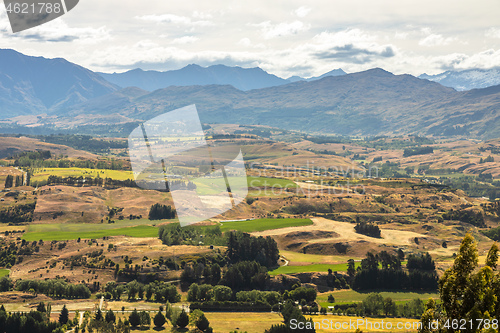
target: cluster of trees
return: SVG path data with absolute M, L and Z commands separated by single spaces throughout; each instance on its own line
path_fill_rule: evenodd
M 376 224 L 363 222 L 358 222 L 354 228 L 356 233 L 363 234 L 368 236 L 377 238 L 381 238 L 381 233 L 380 229 Z
M 306 319 L 303 314 L 302 311 L 293 301 L 289 300 L 284 305 L 281 311 L 284 323 L 280 324 L 272 325 L 270 329 L 266 330 L 265 333 L 291 333 L 295 332 L 312 333 L 316 332 L 314 326 L 312 318 Z
M 179 223 L 170 223 L 166 225 L 160 226 L 158 237 L 165 245 L 179 245 L 183 244 L 188 245 L 197 245 L 201 244 L 222 245 L 226 245 L 226 241 L 223 236 L 219 226 L 189 226 L 181 227 Z
M 7 175 L 6 177 L 5 184 L 5 188 L 9 188 L 21 186 L 23 185 L 23 176 L 16 175 L 15 177 L 12 175 Z
M 103 153 L 110 152 L 110 149 L 124 149 L 128 147 L 128 142 L 125 140 L 110 140 L 96 139 L 91 136 L 87 135 L 75 135 L 67 134 L 69 135 L 60 134 L 58 135 L 36 136 L 43 141 L 56 144 L 59 144 L 72 147 L 79 150 L 83 150 L 95 153 Z
M 138 297 L 140 299 L 144 299 L 151 302 L 153 300 L 160 303 L 168 302 L 173 303 L 180 301 L 181 297 L 177 289 L 174 285 L 161 281 L 156 281 L 146 284 L 139 283 L 135 280 L 128 283 L 126 286 L 120 285 L 113 281 L 106 284 L 104 290 L 105 294 L 101 294 L 98 296 L 103 296 L 107 299 L 112 299 L 119 300 L 124 293 L 126 293 L 128 300 L 134 300 Z
M 406 266 L 408 270 L 427 270 L 434 271 L 435 269 L 435 264 L 432 258 L 429 253 L 424 253 L 426 254 L 412 254 L 408 255 L 407 260 L 407 264 Z
M 385 251 L 381 251 L 377 256 L 370 252 L 367 253 L 367 257 L 363 259 L 352 280 L 351 287 L 356 290 L 390 289 L 403 290 L 437 290 L 437 274 L 435 269 L 426 269 L 434 266 L 432 259 L 430 264 L 426 263 L 427 255 L 412 259 L 412 263 L 413 267 L 407 271 L 403 270 L 401 264 L 401 258 L 397 255 L 393 255 Z M 348 273 L 352 274 L 349 269 Z
M 371 293 L 360 303 L 352 303 L 335 305 L 333 313 L 338 314 L 362 316 L 378 317 L 382 316 L 391 317 L 420 318 L 425 309 L 424 303 L 419 299 L 417 298 L 399 305 L 389 297 L 384 298 L 380 293 Z M 326 309 L 322 308 L 322 312 L 326 312 Z
M 61 327 L 62 325 L 58 322 L 52 322 L 45 313 L 38 311 L 33 311 L 26 313 L 7 313 L 2 305 L 0 308 L 0 332 L 39 333 L 63 333 L 64 331 Z
M 5 240 L 0 240 L 0 266 L 3 267 L 9 268 L 13 266 L 16 262 L 18 248 L 15 242 L 11 242 L 7 245 Z
M 50 151 L 33 151 L 29 152 L 25 152 L 9 157 L 14 160 L 11 165 L 27 169 L 44 168 L 75 168 L 102 169 L 119 170 L 130 169 L 125 167 L 123 161 L 112 159 L 104 159 L 94 160 L 66 159 L 61 155 L 60 157 L 52 155 Z
M 257 261 L 242 261 L 231 265 L 224 274 L 220 282 L 221 284 L 229 287 L 235 290 L 264 289 L 266 284 L 269 279 L 269 275 L 265 266 L 261 266 Z
M 257 237 L 254 237 L 246 233 L 238 232 L 231 232 L 228 234 L 227 247 L 228 245 L 227 256 L 230 262 L 235 263 L 241 261 L 255 261 L 261 265 L 269 268 L 275 266 L 279 257 L 279 250 L 276 241 L 269 236 L 265 238 L 261 236 Z
M 339 275 L 336 271 L 335 273 L 330 269 L 328 269 L 327 281 L 327 285 L 332 288 L 343 289 L 349 289 L 349 284 L 344 275 L 340 274 Z M 354 265 L 354 260 L 353 263 Z
M 466 210 L 467 209 L 453 210 L 453 209 L 442 215 L 444 220 L 457 220 L 461 222 L 467 223 L 479 227 L 484 227 L 486 226 L 483 215 L 481 211 L 471 210 L 472 209 Z
M 0 223 L 12 223 L 31 222 L 33 219 L 33 215 L 36 205 L 36 201 L 24 204 L 19 204 L 0 210 Z
M 492 228 L 488 230 L 481 231 L 484 235 L 495 241 L 500 241 L 500 225 L 499 227 L 493 228 Z
M 403 156 L 404 157 L 406 157 L 418 155 L 432 154 L 433 152 L 433 148 L 428 146 L 424 147 L 422 147 L 410 148 L 404 149 Z
M 490 155 L 483 160 L 483 158 L 480 158 L 480 159 L 479 163 L 481 164 L 489 162 L 494 162 L 494 158 Z
M 468 233 L 464 238 L 453 264 L 444 274 L 439 281 L 439 289 L 441 302 L 440 306 L 430 299 L 426 305 L 426 309 L 421 318 L 422 324 L 421 333 L 435 331 L 431 329 L 430 323 L 436 321 L 440 322 L 438 332 L 449 332 L 458 330 L 452 322 L 468 323 L 465 328 L 467 332 L 493 332 L 498 330 L 498 318 L 500 318 L 500 301 L 496 295 L 500 295 L 500 274 L 498 270 L 498 263 L 499 249 L 497 244 L 493 244 L 488 253 L 484 266 L 478 269 L 478 252 L 477 245 L 472 235 Z M 496 319 L 496 327 L 492 326 Z M 473 323 L 471 327 L 469 323 Z
M 176 217 L 176 211 L 169 205 L 165 205 L 157 203 L 150 207 L 148 218 L 150 220 L 172 219 Z
M 16 281 L 15 289 L 19 291 L 30 292 L 35 294 L 38 293 L 44 294 L 51 297 L 72 299 L 77 298 L 85 299 L 91 297 L 91 292 L 87 286 L 83 284 L 70 284 L 61 279 L 48 279 L 46 280 L 20 280 Z
M 113 179 L 108 177 L 106 178 L 94 177 L 96 178 L 91 177 L 75 176 L 63 177 L 54 175 L 50 175 L 46 181 L 31 182 L 31 186 L 54 185 L 83 186 L 96 186 L 119 187 L 137 187 L 136 183 L 132 179 L 120 180 Z
M 184 283 L 191 283 L 199 281 L 203 278 L 205 282 L 214 285 L 219 283 L 221 279 L 222 271 L 220 265 L 216 262 L 208 262 L 205 257 L 203 261 L 195 262 L 184 263 L 184 267 L 181 276 L 181 281 Z

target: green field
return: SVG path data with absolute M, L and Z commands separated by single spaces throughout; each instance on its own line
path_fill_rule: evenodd
M 243 177 L 233 177 L 229 176 L 228 179 L 231 185 L 233 191 L 243 190 L 248 187 L 251 188 L 259 188 L 258 192 L 265 192 L 269 195 L 273 195 L 273 189 L 275 193 L 282 193 L 284 188 L 294 189 L 298 187 L 294 182 L 286 179 L 260 177 L 248 176 L 246 183 Z M 199 178 L 194 180 L 197 187 L 197 193 L 200 195 L 208 195 L 217 194 L 226 191 L 226 183 L 222 180 L 215 180 L 211 178 Z
M 132 171 L 118 170 L 92 169 L 84 168 L 41 168 L 35 170 L 34 174 L 31 178 L 32 181 L 40 181 L 47 180 L 50 175 L 62 177 L 80 177 L 78 176 L 95 178 L 98 176 L 101 178 L 110 178 L 118 180 L 134 179 Z
M 262 219 L 258 219 L 246 221 L 225 222 L 221 223 L 221 231 L 236 230 L 246 232 L 253 232 L 284 228 L 289 227 L 312 225 L 314 223 L 309 219 L 304 219 L 292 218 L 278 219 L 264 218 Z
M 349 303 L 362 302 L 370 293 L 375 292 L 379 292 L 384 298 L 389 297 L 398 304 L 399 303 L 403 303 L 415 299 L 419 298 L 424 302 L 430 298 L 439 299 L 439 293 L 415 292 L 399 292 L 379 291 L 375 291 L 359 292 L 352 290 L 340 290 L 321 294 L 318 295 L 317 300 L 320 305 L 324 307 L 332 306 L 336 304 L 344 304 Z M 335 303 L 328 303 L 327 300 L 330 294 L 334 296 L 335 300 Z
M 0 278 L 6 276 L 8 276 L 10 272 L 10 270 L 8 269 L 0 269 Z
M 347 263 L 341 263 L 339 264 L 316 264 L 300 266 L 282 266 L 274 270 L 269 272 L 270 275 L 287 274 L 301 273 L 314 272 L 321 272 L 326 273 L 330 269 L 335 272 L 335 271 L 340 272 L 347 272 Z M 355 262 L 356 269 L 359 266 L 360 262 Z
M 148 237 L 158 237 L 158 227 L 150 225 L 152 221 L 143 219 L 111 224 L 33 224 L 29 226 L 28 231 L 21 237 L 27 241 L 43 240 L 45 241 L 58 240 L 56 241 L 82 238 L 83 239 L 95 239 L 110 236 Z M 156 223 L 161 223 L 161 220 Z
M 326 272 L 330 269 L 335 272 L 335 271 L 340 272 L 347 272 L 347 261 L 346 263 L 332 264 L 314 264 L 304 265 L 282 266 L 274 270 L 269 272 L 270 275 L 287 274 L 303 273 L 316 272 Z M 355 262 L 356 269 L 362 262 L 357 261 L 359 262 Z M 402 264 L 405 265 L 407 261 L 403 261 Z M 380 265 L 379 263 L 379 267 L 383 267 Z

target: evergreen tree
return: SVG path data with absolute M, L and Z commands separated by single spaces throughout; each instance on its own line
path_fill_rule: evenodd
M 427 309 L 422 317 L 422 321 L 438 320 L 444 322 L 458 318 L 467 322 L 478 322 L 478 320 L 491 320 L 495 318 L 499 318 L 500 312 L 500 305 L 497 295 L 500 295 L 500 278 L 497 268 L 498 254 L 499 250 L 497 245 L 493 244 L 487 255 L 485 266 L 477 271 L 478 263 L 478 251 L 476 243 L 472 235 L 468 232 L 462 242 L 457 256 L 452 266 L 446 270 L 439 282 L 440 296 L 444 312 L 440 313 L 435 305 L 428 303 Z M 475 324 L 472 329 L 468 326 L 466 332 L 479 332 L 488 327 L 479 327 Z M 451 327 L 448 331 L 454 331 Z
M 116 317 L 113 311 L 111 309 L 107 311 L 105 317 L 105 321 L 109 323 L 115 323 L 116 319 Z
M 13 175 L 7 175 L 5 182 L 5 188 L 9 188 L 13 187 L 13 179 L 14 181 Z
M 165 316 L 159 311 L 155 316 L 153 321 L 155 326 L 155 327 L 159 328 L 163 327 L 163 326 L 166 322 Z
M 69 320 L 69 312 L 66 306 L 67 305 L 64 305 L 59 316 L 59 323 L 63 325 L 67 323 Z
M 176 320 L 175 325 L 181 328 L 185 328 L 189 323 L 189 317 L 187 313 L 186 313 L 184 309 L 183 308 L 181 312 L 179 315 Z
M 135 308 L 132 313 L 129 316 L 129 322 L 132 327 L 136 327 L 140 325 L 141 323 L 141 318 L 139 314 Z
M 98 309 L 95 315 L 95 320 L 97 321 L 101 321 L 103 318 L 102 311 L 99 309 Z
M 208 320 L 204 314 L 203 312 L 201 315 L 201 316 L 198 317 L 195 323 L 195 326 L 202 331 L 204 331 L 208 329 L 210 325 Z
M 37 307 L 37 310 L 36 311 L 45 313 L 46 311 L 45 305 L 44 302 L 40 302 Z

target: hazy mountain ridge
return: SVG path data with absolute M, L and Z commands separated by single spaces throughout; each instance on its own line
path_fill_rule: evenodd
M 432 75 L 423 74 L 417 77 L 432 81 L 437 82 L 445 86 L 454 88 L 459 91 L 472 90 L 470 89 L 486 88 L 491 86 L 500 85 L 500 68 L 495 68 L 491 69 L 472 69 L 460 71 L 447 71 L 440 74 Z
M 205 68 L 195 64 L 191 64 L 181 69 L 162 72 L 156 71 L 145 71 L 141 69 L 136 69 L 121 73 L 115 73 L 111 74 L 103 73 L 98 73 L 104 78 L 110 82 L 123 87 L 135 86 L 145 90 L 152 91 L 172 86 L 183 86 L 202 85 L 219 84 L 223 85 L 228 84 L 233 86 L 238 89 L 243 91 L 280 85 L 289 83 L 288 81 L 268 73 L 257 67 L 253 68 L 230 67 L 223 65 L 216 65 Z
M 120 89 L 97 74 L 61 59 L 49 59 L 28 57 L 11 50 L 0 50 L 0 56 L 10 61 L 0 63 L 0 117 L 13 119 L 4 122 L 11 130 L 26 126 L 43 126 L 54 129 L 106 125 L 110 132 L 114 123 L 117 128 L 128 122 L 133 126 L 132 122 L 150 119 L 157 115 L 191 104 L 197 105 L 203 123 L 263 124 L 288 129 L 319 133 L 331 133 L 347 135 L 397 135 L 408 134 L 441 135 L 466 135 L 484 138 L 500 137 L 500 86 L 461 92 L 434 82 L 409 75 L 396 75 L 378 68 L 356 73 L 342 75 L 343 71 L 337 69 L 322 79 L 304 80 L 263 88 L 243 91 L 231 85 L 209 85 L 171 86 L 151 92 L 135 87 Z M 211 66 L 229 72 L 234 70 L 257 75 L 270 75 L 259 69 L 247 70 L 224 66 Z M 192 65 L 185 67 L 194 73 L 207 70 L 199 66 Z M 24 118 L 22 125 L 15 117 L 24 115 L 42 115 L 38 117 Z
M 410 75 L 394 75 L 382 69 L 373 69 L 368 71 L 310 81 L 300 81 L 290 84 L 248 91 L 241 91 L 229 85 L 220 85 L 173 87 L 158 90 L 131 100 L 130 104 L 106 110 L 107 114 L 118 113 L 131 119 L 145 120 L 168 111 L 191 104 L 196 104 L 203 122 L 216 123 L 262 124 L 289 129 L 320 133 L 332 133 L 348 135 L 412 134 L 453 135 L 475 135 L 483 137 L 496 137 L 500 126 L 500 118 L 496 115 L 500 105 L 500 91 L 493 87 L 465 92 L 459 92 L 431 81 L 419 79 Z M 88 102 L 70 110 L 72 115 L 99 114 L 103 109 L 91 109 Z
M 116 91 L 118 87 L 108 82 L 94 72 L 60 58 L 54 59 L 27 56 L 10 49 L 0 49 L 0 118 L 22 115 L 37 114 L 59 110 Z

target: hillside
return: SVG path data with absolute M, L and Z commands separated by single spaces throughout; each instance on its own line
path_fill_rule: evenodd
M 109 114 L 117 113 L 132 119 L 149 119 L 164 112 L 190 104 L 196 104 L 203 122 L 210 123 L 261 124 L 288 129 L 311 132 L 332 133 L 347 135 L 393 135 L 418 134 L 443 136 L 458 135 L 470 135 L 485 138 L 493 138 L 497 136 L 499 126 L 496 113 L 500 101 L 498 87 L 492 87 L 464 92 L 458 92 L 434 82 L 419 79 L 409 75 L 394 75 L 381 69 L 374 69 L 363 72 L 326 78 L 309 82 L 302 81 L 280 86 L 243 92 L 230 86 L 213 85 L 205 86 L 171 87 L 135 98 L 127 105 L 104 109 L 87 103 L 74 107 L 69 113 L 74 116 L 91 114 L 102 115 L 103 111 Z
M 89 70 L 60 58 L 54 59 L 27 56 L 10 49 L 0 49 L 0 119 L 14 116 L 49 113 L 55 110 L 63 110 L 67 107 L 110 93 L 117 90 L 116 86 L 108 82 L 98 75 Z
M 243 91 L 281 85 L 289 83 L 288 81 L 266 72 L 259 68 L 251 68 L 231 67 L 223 65 L 216 65 L 205 68 L 195 64 L 191 64 L 181 69 L 162 72 L 156 71 L 145 71 L 141 69 L 136 69 L 121 73 L 99 73 L 102 77 L 111 82 L 122 87 L 128 87 L 133 86 L 141 88 L 145 90 L 152 91 L 172 86 L 210 85 L 211 84 L 231 85 Z

